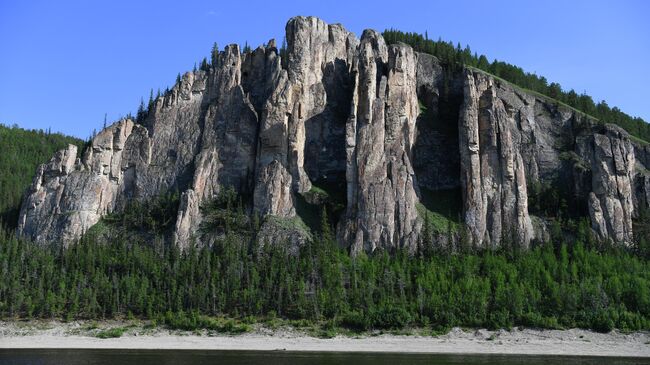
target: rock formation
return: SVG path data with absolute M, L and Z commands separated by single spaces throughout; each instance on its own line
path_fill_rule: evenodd
M 415 133 L 415 124 L 418 113 L 418 103 L 416 89 L 416 55 L 410 47 L 403 45 L 387 46 L 381 36 L 373 31 L 365 31 L 362 36 L 357 57 L 354 62 L 352 73 L 355 83 L 351 114 L 346 129 L 347 169 L 347 209 L 341 223 L 342 241 L 350 244 L 353 252 L 372 251 L 378 247 L 415 249 L 420 224 L 416 207 L 417 200 L 415 175 L 410 161 Z
M 586 159 L 591 166 L 592 184 L 588 200 L 589 213 L 594 230 L 603 238 L 607 238 L 617 242 L 631 243 L 633 239 L 632 222 L 634 211 L 634 201 L 635 158 L 634 147 L 623 130 L 615 126 L 608 125 L 604 127 L 603 131 L 579 139 L 578 153 Z
M 461 109 L 459 124 L 460 135 L 459 144 L 461 159 L 461 180 L 464 202 L 465 221 L 475 243 L 480 245 L 500 242 L 505 234 L 514 234 L 513 238 L 525 245 L 529 243 L 533 235 L 532 226 L 528 211 L 526 173 L 521 152 L 523 148 L 523 131 L 519 129 L 516 117 L 505 109 L 511 106 L 505 98 L 501 98 L 495 85 L 495 80 L 482 74 L 467 71 L 465 75 L 464 93 L 465 99 Z
M 130 200 L 146 201 L 160 194 L 177 190 L 181 196 L 172 241 L 182 246 L 203 241 L 197 230 L 202 220 L 201 206 L 227 186 L 250 198 L 249 213 L 262 217 L 261 239 L 302 244 L 308 235 L 300 216 L 299 202 L 318 186 L 340 186 L 345 196 L 337 227 L 338 241 L 353 252 L 403 248 L 413 252 L 422 241 L 423 211 L 437 212 L 462 222 L 475 246 L 495 246 L 509 240 L 524 247 L 546 236 L 544 226 L 552 217 L 543 217 L 529 206 L 531 184 L 542 183 L 560 187 L 576 215 L 588 216 L 597 235 L 628 245 L 634 238 L 633 221 L 638 211 L 650 203 L 650 147 L 630 139 L 626 132 L 614 126 L 602 124 L 552 100 L 532 94 L 473 68 L 449 69 L 432 56 L 419 54 L 404 44 L 387 45 L 381 35 L 368 29 L 359 39 L 340 25 L 330 25 L 314 17 L 295 17 L 286 26 L 287 51 L 281 56 L 274 41 L 243 54 L 237 45 L 228 45 L 209 68 L 187 73 L 169 90 L 152 103 L 144 120 L 123 119 L 98 133 L 80 158 L 74 145 L 56 153 L 49 163 L 41 165 L 24 199 L 19 218 L 18 235 L 42 242 L 77 240 L 106 214 L 122 210 Z M 458 211 L 443 212 L 435 196 L 458 193 Z

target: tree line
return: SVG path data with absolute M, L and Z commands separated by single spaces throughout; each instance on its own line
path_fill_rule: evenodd
M 202 243 L 183 250 L 166 242 L 161 224 L 140 225 L 156 217 L 166 217 L 176 199 L 174 195 L 160 199 L 150 213 L 140 204 L 133 210 L 101 222 L 79 241 L 65 249 L 56 244 L 38 245 L 19 239 L 4 230 L 0 235 L 0 316 L 7 318 L 39 318 L 90 319 L 136 317 L 155 320 L 182 328 L 211 325 L 201 316 L 225 316 L 233 318 L 261 318 L 275 316 L 361 331 L 376 329 L 399 329 L 414 326 L 440 331 L 454 326 L 500 328 L 519 326 L 550 328 L 580 327 L 606 331 L 613 329 L 638 330 L 650 328 L 650 266 L 647 259 L 625 249 L 598 244 L 587 227 L 577 224 L 570 242 L 562 232 L 554 234 L 551 240 L 524 252 L 510 248 L 477 250 L 472 248 L 462 252 L 421 250 L 414 256 L 401 251 L 352 256 L 337 244 L 325 208 L 321 216 L 320 230 L 296 253 L 290 253 L 285 242 L 260 242 L 257 236 L 258 221 L 247 214 L 243 202 L 234 195 L 225 193 L 203 208 L 206 219 L 201 229 L 204 235 Z

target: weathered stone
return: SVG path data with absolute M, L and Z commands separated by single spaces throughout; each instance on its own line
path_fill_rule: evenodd
M 416 65 L 416 55 L 410 47 L 404 45 L 386 46 L 382 37 L 374 31 L 365 31 L 362 37 L 357 57 L 354 62 L 355 91 L 353 97 L 353 110 L 348 121 L 346 137 L 347 157 L 347 209 L 339 228 L 339 237 L 351 247 L 352 252 L 371 251 L 379 247 L 386 249 L 405 248 L 414 251 L 420 224 L 416 208 L 417 201 L 415 176 L 410 160 L 410 152 L 414 142 L 415 124 L 418 113 L 415 73 Z
M 276 80 L 275 88 L 268 99 L 262 112 L 258 164 L 258 171 L 262 171 L 267 165 L 276 161 L 283 165 L 290 172 L 293 191 L 300 193 L 308 191 L 311 187 L 312 180 L 316 180 L 331 173 L 335 175 L 337 170 L 343 173 L 345 160 L 342 143 L 337 145 L 336 136 L 342 141 L 347 109 L 345 99 L 348 94 L 346 82 L 349 65 L 356 49 L 357 39 L 340 25 L 329 25 L 319 19 L 312 17 L 295 17 L 288 21 L 286 28 L 288 47 L 287 51 L 286 70 L 282 70 Z M 277 204 L 271 200 L 256 201 L 255 210 L 260 211 L 270 211 L 269 207 L 260 203 Z M 306 151 L 311 153 L 312 161 L 305 162 Z M 306 170 L 306 164 L 311 166 L 311 179 Z M 283 193 L 277 192 L 272 196 L 283 197 Z M 257 184 L 264 184 L 258 177 Z
M 243 55 L 237 45 L 227 45 L 208 69 L 185 73 L 169 91 L 154 100 L 143 121 L 122 120 L 101 131 L 78 159 L 74 145 L 56 153 L 49 162 L 39 167 L 21 208 L 17 234 L 39 242 L 74 241 L 109 212 L 122 210 L 130 200 L 146 201 L 165 192 L 182 192 L 172 241 L 180 246 L 211 241 L 198 233 L 202 218 L 201 207 L 227 186 L 252 199 L 246 212 L 259 215 L 263 222 L 259 239 L 287 243 L 292 253 L 310 237 L 294 206 L 315 187 L 346 186 L 345 212 L 338 219 L 337 238 L 354 253 L 379 249 L 417 250 L 422 222 L 415 207 L 422 202 L 430 210 L 436 210 L 437 201 L 424 202 L 425 193 L 462 192 L 462 207 L 448 215 L 461 215 L 475 246 L 496 246 L 508 240 L 525 247 L 533 240 L 547 240 L 551 217 L 535 216 L 541 212 L 529 212 L 527 184 L 541 182 L 559 190 L 573 215 L 589 216 L 599 237 L 629 244 L 634 239 L 632 220 L 650 201 L 650 146 L 631 139 L 620 128 L 603 125 L 549 99 L 532 94 L 475 69 L 447 69 L 435 57 L 418 54 L 404 44 L 387 46 L 379 33 L 365 30 L 360 41 L 339 24 L 330 25 L 314 17 L 295 17 L 286 24 L 287 51 L 283 61 L 273 40 Z M 461 234 L 433 233 L 434 244 L 454 246 Z
M 291 183 L 292 177 L 283 165 L 279 161 L 274 161 L 263 167 L 259 174 L 258 183 L 255 188 L 254 199 L 257 205 L 265 208 L 257 211 L 260 215 L 272 215 L 282 217 L 293 217 L 295 214 L 291 189 Z
M 132 120 L 124 119 L 100 132 L 94 139 L 84 155 L 83 160 L 77 160 L 77 146 L 69 145 L 67 149 L 57 152 L 50 162 L 40 167 L 22 204 L 17 230 L 18 234 L 40 242 L 62 241 L 67 242 L 77 239 L 104 215 L 114 210 L 118 201 L 124 193 L 123 185 L 124 169 L 123 159 L 130 160 L 134 158 L 131 154 L 133 150 L 127 147 L 126 141 L 133 131 L 143 127 L 133 125 Z
M 578 146 L 578 154 L 584 157 L 591 165 L 592 191 L 589 195 L 589 209 L 593 228 L 602 238 L 629 244 L 633 242 L 632 219 L 634 212 L 633 194 L 634 190 L 635 158 L 633 145 L 620 128 L 607 125 L 601 133 L 593 133 L 589 137 L 580 139 Z
M 461 181 L 463 193 L 465 221 L 476 245 L 497 245 L 503 238 L 515 239 L 522 245 L 527 246 L 533 236 L 533 229 L 528 212 L 526 174 L 519 146 L 520 134 L 516 121 L 510 116 L 502 99 L 498 97 L 494 79 L 468 70 L 465 75 L 465 99 L 461 108 L 459 123 L 459 146 L 461 158 Z
M 180 246 L 185 246 L 191 242 L 194 234 L 199 223 L 200 217 L 199 212 L 200 202 L 194 190 L 189 189 L 182 193 L 173 236 L 173 242 Z

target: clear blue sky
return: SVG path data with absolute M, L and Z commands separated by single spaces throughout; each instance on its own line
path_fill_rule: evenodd
M 46 128 L 86 138 L 94 128 L 100 129 L 106 112 L 109 122 L 137 109 L 141 97 L 148 98 L 149 90 L 171 86 L 177 73 L 191 69 L 195 62 L 208 55 L 214 40 L 222 47 L 227 44 L 248 42 L 253 47 L 271 38 L 282 39 L 286 21 L 294 15 L 316 15 L 331 23 L 339 22 L 358 35 L 366 28 L 381 30 L 392 27 L 406 31 L 428 32 L 430 38 L 439 38 L 470 45 L 473 51 L 515 64 L 579 92 L 585 91 L 597 101 L 604 99 L 612 106 L 618 106 L 629 114 L 650 120 L 650 1 L 516 1 L 410 1 L 402 0 L 380 1 L 259 1 L 255 0 L 203 1 L 194 0 L 174 1 L 46 1 L 0 0 L 0 122 L 28 128 Z

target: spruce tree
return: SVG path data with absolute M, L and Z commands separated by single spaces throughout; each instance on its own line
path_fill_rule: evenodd
M 211 52 L 211 64 L 213 67 L 217 67 L 218 65 L 219 48 L 218 47 L 217 42 L 214 42 Z
M 142 123 L 145 117 L 145 106 L 143 98 L 141 98 L 141 101 L 137 111 L 136 118 L 136 122 L 138 123 Z
M 210 70 L 209 63 L 208 65 L 207 58 L 204 57 L 201 62 L 200 67 L 201 70 L 206 71 L 206 72 Z
M 287 48 L 286 35 L 283 39 L 279 53 L 281 60 L 281 64 L 282 68 L 286 68 L 287 66 L 287 56 L 288 58 Z

